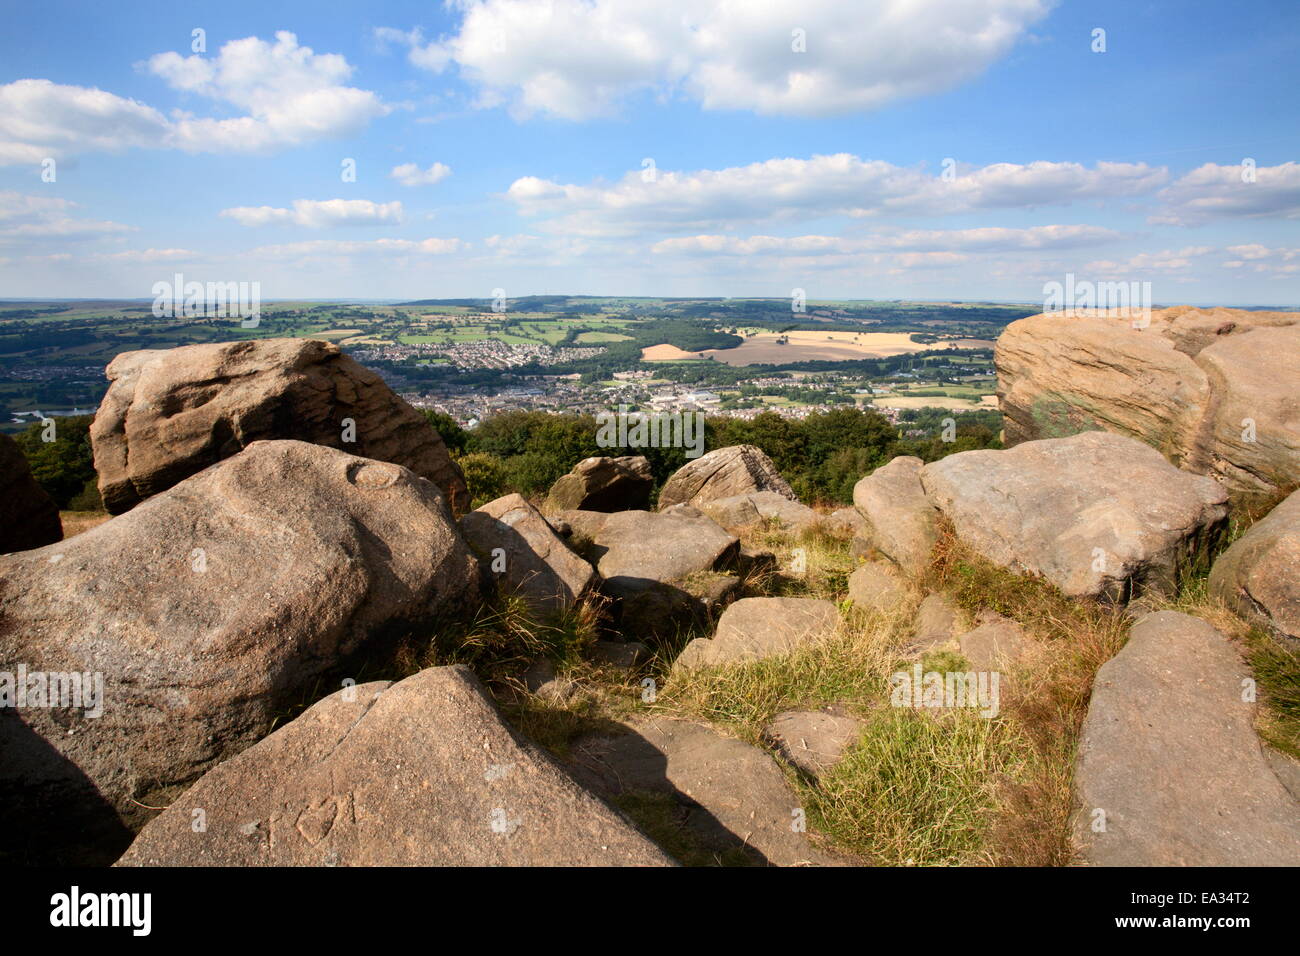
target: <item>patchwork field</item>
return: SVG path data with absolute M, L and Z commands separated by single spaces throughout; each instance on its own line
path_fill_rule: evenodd
M 958 339 L 925 344 L 912 341 L 908 333 L 796 330 L 783 333 L 766 332 L 753 335 L 742 344 L 732 349 L 703 351 L 697 357 L 709 357 L 733 366 L 785 363 L 803 361 L 847 361 L 872 358 L 882 358 L 923 351 L 934 348 L 992 348 L 993 342 L 979 339 Z M 658 360 L 661 356 L 647 357 L 643 354 L 645 360 Z

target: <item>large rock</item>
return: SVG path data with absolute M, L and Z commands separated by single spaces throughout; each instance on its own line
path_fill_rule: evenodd
M 1042 575 L 1068 595 L 1098 597 L 1121 601 L 1145 590 L 1172 593 L 1187 561 L 1207 551 L 1221 530 L 1227 511 L 1227 495 L 1216 481 L 1176 469 L 1150 447 L 1132 439 L 1104 432 L 1087 432 L 1067 438 L 1029 442 L 1007 450 L 980 450 L 958 453 L 925 466 L 920 479 L 928 497 L 951 521 L 958 538 L 989 560 L 1014 570 Z
M 872 609 L 880 613 L 891 613 L 906 600 L 907 589 L 891 565 L 882 561 L 869 561 L 857 568 L 849 577 L 847 582 L 848 596 L 856 606 Z
M 1254 619 L 1290 639 L 1300 642 L 1300 490 L 1293 493 L 1249 529 L 1214 562 L 1209 579 L 1209 591 L 1242 616 Z
M 623 456 L 619 457 L 592 457 L 579 462 L 571 471 L 556 481 L 550 490 L 546 504 L 547 511 L 578 510 L 597 512 L 612 512 L 624 510 L 643 510 L 647 508 L 654 479 L 649 460 L 643 456 Z
M 785 529 L 800 530 L 819 520 L 817 512 L 803 504 L 772 491 L 764 491 L 710 500 L 698 504 L 698 508 L 725 528 L 732 531 L 752 526 L 770 519 Z
M 511 732 L 472 673 L 463 666 L 430 668 L 397 683 L 372 682 L 332 694 L 267 738 L 208 773 L 143 830 L 118 865 L 167 866 L 671 866 L 671 860 L 620 815 L 579 785 L 543 751 Z M 205 828 L 194 832 L 194 810 L 203 811 Z
M 497 499 L 462 517 L 459 525 L 466 541 L 479 557 L 486 579 L 503 584 L 507 590 L 522 597 L 537 614 L 551 614 L 565 611 L 572 607 L 595 581 L 595 572 L 589 563 L 574 553 L 555 532 L 543 516 L 520 495 L 512 494 Z
M 713 638 L 698 638 L 690 642 L 676 660 L 675 667 L 692 668 L 754 660 L 788 654 L 807 643 L 822 639 L 832 633 L 840 620 L 836 606 L 830 601 L 806 598 L 757 597 L 741 599 L 730 605 L 722 615 Z
M 937 523 L 938 515 L 932 503 L 926 498 L 920 479 L 923 462 L 915 457 L 900 455 L 857 482 L 853 495 L 855 507 L 867 526 L 857 534 L 859 538 L 909 573 L 920 574 L 929 566 L 932 548 L 938 537 Z
M 368 458 L 400 464 L 437 484 L 456 514 L 469 506 L 464 476 L 424 417 L 400 398 L 380 378 L 327 342 L 304 339 L 264 339 L 122 353 L 106 368 L 111 383 L 91 427 L 96 472 L 106 509 L 116 515 L 260 439 L 294 439 L 337 448 Z
M 863 730 L 863 722 L 845 712 L 843 708 L 832 705 L 815 711 L 789 711 L 778 715 L 765 727 L 763 736 L 790 764 L 809 777 L 816 778 L 835 765 L 846 750 L 860 738 Z
M 722 584 L 713 573 L 732 568 L 739 558 L 739 540 L 695 508 L 678 506 L 663 512 L 625 511 L 608 514 L 576 511 L 561 512 L 557 517 L 569 525 L 578 551 L 595 564 L 602 579 L 601 589 L 616 601 L 623 632 L 635 636 L 670 636 L 688 626 L 704 621 L 710 604 L 720 599 L 712 592 Z
M 1221 480 L 1235 498 L 1250 499 L 1288 487 L 1300 471 L 1300 406 L 1292 383 L 1300 379 L 1300 314 L 1222 309 L 1204 311 L 1186 306 L 1152 312 L 1149 325 L 1135 329 L 1133 320 L 1091 312 L 1042 314 L 1011 323 L 999 338 L 994 356 L 1007 445 L 1035 439 L 1062 437 L 1084 430 L 1101 429 L 1136 438 L 1154 447 L 1180 467 Z
M 135 830 L 207 768 L 254 743 L 323 679 L 372 649 L 458 611 L 476 592 L 477 570 L 435 486 L 403 468 L 299 441 L 255 442 L 243 452 L 155 496 L 133 510 L 57 545 L 0 558 L 0 672 L 73 672 L 103 676 L 102 716 L 87 716 L 75 709 L 0 708 L 0 797 L 7 845 L 30 844 L 44 862 L 93 859 L 125 834 L 122 823 Z
M 0 553 L 24 551 L 60 541 L 64 535 L 57 506 L 33 478 L 26 457 L 17 443 L 7 435 L 0 433 Z
M 688 861 L 782 865 L 835 864 L 836 860 L 809 842 L 800 800 L 773 759 L 760 749 L 736 739 L 724 737 L 705 724 L 667 718 L 637 719 L 620 729 L 624 732 L 586 735 L 574 742 L 570 754 L 579 780 L 612 799 L 651 794 L 670 800 L 676 810 L 671 819 L 694 858 Z
M 1243 701 L 1243 684 L 1249 673 L 1230 641 L 1203 620 L 1165 610 L 1149 615 L 1133 626 L 1128 644 L 1098 671 L 1089 710 L 1082 729 L 1074 781 L 1077 802 L 1076 835 L 1087 863 L 1108 866 L 1300 866 L 1300 804 L 1283 786 L 1265 758 L 1253 726 L 1255 705 Z
M 679 504 L 699 505 L 703 502 L 769 490 L 793 501 L 797 497 L 765 453 L 754 445 L 739 445 L 716 450 L 688 463 L 673 474 L 660 491 L 658 505 L 660 510 Z

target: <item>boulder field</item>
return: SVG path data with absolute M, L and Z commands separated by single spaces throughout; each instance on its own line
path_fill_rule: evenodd
M 677 470 L 652 504 L 653 476 L 645 457 L 587 458 L 556 482 L 542 507 L 512 493 L 465 514 L 469 493 L 437 433 L 380 381 L 324 342 L 273 340 L 120 355 L 91 436 L 114 519 L 67 540 L 14 444 L 0 435 L 1 543 L 14 553 L 0 554 L 0 700 L 12 704 L 13 674 L 42 699 L 0 708 L 0 861 L 138 866 L 846 864 L 803 826 L 805 797 L 861 738 L 873 703 L 829 697 L 781 701 L 746 730 L 637 704 L 588 719 L 583 681 L 616 675 L 601 691 L 681 681 L 688 694 L 835 650 L 862 626 L 890 625 L 888 655 L 909 666 L 955 654 L 971 669 L 1022 674 L 1063 648 L 1026 625 L 931 586 L 936 545 L 949 540 L 1014 573 L 1040 577 L 1077 602 L 1128 605 L 1129 641 L 1097 672 L 1076 755 L 1072 833 L 1080 862 L 1098 865 L 1300 865 L 1300 762 L 1260 744 L 1246 648 L 1197 616 L 1141 608 L 1209 566 L 1208 594 L 1280 642 L 1300 641 L 1300 491 L 1289 496 L 1216 557 L 1236 502 L 1295 485 L 1287 403 L 1241 366 L 1255 349 L 1287 347 L 1295 315 L 1184 310 L 1160 312 L 1148 329 L 1061 326 L 1062 345 L 1038 373 L 1010 378 L 1009 448 L 889 461 L 856 483 L 853 507 L 827 515 L 800 502 L 763 451 L 749 444 L 715 450 Z M 519 597 L 544 631 L 590 598 L 600 627 L 576 643 L 582 664 L 531 649 L 491 692 L 465 665 L 425 667 L 399 680 L 369 679 L 399 642 L 478 626 L 501 593 Z M 802 544 L 839 534 L 861 561 L 813 596 L 765 550 L 768 533 Z M 493 697 L 584 721 L 553 757 L 513 727 Z M 1145 360 L 1146 388 L 1184 390 L 1155 401 L 1107 363 Z M 1256 440 L 1239 447 L 1223 425 L 1246 408 L 1255 401 Z M 1002 351 L 1008 371 L 1038 331 L 1031 318 Z M 1086 340 L 1100 366 L 1063 391 L 1074 364 L 1088 365 L 1076 340 Z M 660 848 L 656 819 L 678 827 Z M 1128 387 L 1113 414 L 1102 398 Z M 1263 367 L 1280 375 L 1289 357 Z
M 0 671 L 101 676 L 99 708 L 27 708 L 20 720 L 12 708 L 0 708 L 0 792 L 6 841 L 38 847 L 68 862 L 82 849 L 100 860 L 122 837 L 204 771 L 257 741 L 287 707 L 362 648 L 460 611 L 476 594 L 477 570 L 435 485 L 404 468 L 300 441 L 263 441 L 162 492 L 123 515 L 61 543 L 0 557 Z

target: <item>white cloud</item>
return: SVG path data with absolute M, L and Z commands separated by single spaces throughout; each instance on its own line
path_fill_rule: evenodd
M 366 200 L 331 199 L 327 200 L 294 200 L 292 209 L 268 206 L 227 208 L 221 211 L 220 216 L 233 219 L 242 225 L 251 227 L 286 224 L 318 229 L 357 225 L 393 225 L 401 223 L 403 214 L 402 202 L 398 201 L 380 204 Z
M 380 256 L 445 255 L 463 251 L 469 245 L 459 238 L 429 238 L 422 240 L 410 240 L 387 238 L 367 241 L 318 240 L 258 247 L 247 254 L 256 258 L 303 259 L 326 257 L 348 257 L 357 255 Z
M 746 238 L 720 235 L 705 235 L 665 239 L 652 246 L 652 252 L 663 254 L 693 254 L 739 256 L 746 257 L 761 254 L 776 254 L 806 256 L 832 255 L 837 256 L 896 250 L 921 253 L 938 252 L 990 252 L 1070 248 L 1107 242 L 1122 238 L 1119 233 L 1102 227 L 1079 225 L 1048 225 L 1021 229 L 994 227 L 959 230 L 919 230 L 862 237 L 811 235 L 784 237 L 759 235 Z
M 1224 166 L 1208 163 L 1188 173 L 1160 192 L 1159 197 L 1167 207 L 1151 218 L 1156 224 L 1195 225 L 1214 219 L 1245 217 L 1300 218 L 1300 164 L 1293 161 L 1271 167 L 1259 166 L 1243 177 L 1243 165 Z
M 1049 9 L 1048 0 L 857 0 L 848 17 L 843 0 L 805 0 L 798 4 L 761 3 L 750 0 L 457 0 L 464 17 L 455 35 L 425 44 L 421 34 L 384 28 L 376 37 L 409 45 L 411 61 L 438 72 L 454 61 L 462 76 L 481 87 L 480 106 L 508 101 L 517 113 L 541 112 L 575 120 L 614 112 L 627 94 L 648 89 L 660 95 L 686 94 L 708 109 L 736 109 L 783 115 L 831 115 L 879 108 L 893 102 L 950 89 L 976 76 L 1005 55 Z M 804 52 L 797 52 L 795 31 L 802 31 Z
M 47 157 L 62 157 L 75 150 L 99 150 L 116 151 L 132 147 L 161 147 L 166 141 L 171 129 L 167 119 L 154 108 L 98 89 L 59 84 L 43 79 L 22 79 L 0 87 L 0 165 L 27 163 L 35 165 Z
M 191 250 L 176 248 L 169 248 L 161 249 L 150 248 L 141 250 L 126 250 L 114 253 L 101 253 L 95 254 L 90 258 L 102 261 L 112 262 L 141 263 L 178 260 L 195 258 L 198 254 Z
M 1089 275 L 1132 279 L 1145 274 L 1157 274 L 1174 275 L 1187 273 L 1194 264 L 1193 260 L 1200 259 L 1216 251 L 1210 246 L 1196 246 L 1178 249 L 1139 253 L 1123 261 L 1103 260 L 1087 263 L 1082 270 Z
M 178 91 L 210 99 L 226 114 L 232 106 L 246 115 L 207 119 L 179 109 L 169 117 L 153 107 L 94 88 L 57 84 L 45 79 L 22 79 L 0 87 L 0 164 L 38 163 L 46 157 L 61 157 L 77 152 L 134 148 L 173 148 L 196 152 L 252 152 L 350 135 L 390 109 L 372 92 L 344 85 L 353 69 L 340 54 L 315 54 L 310 47 L 299 46 L 295 34 L 281 31 L 273 43 L 250 37 L 226 43 L 215 57 L 160 52 L 141 66 Z
M 1246 273 L 1267 276 L 1271 278 L 1289 278 L 1300 274 L 1300 247 L 1294 248 L 1280 247 L 1272 248 L 1257 243 L 1229 246 L 1226 251 L 1234 257 L 1224 262 L 1222 267 Z
M 645 230 L 688 231 L 733 227 L 740 223 L 823 216 L 942 215 L 996 208 L 1028 208 L 1149 193 L 1168 180 L 1167 170 L 1140 164 L 1100 163 L 1090 169 L 1076 163 L 1035 162 L 1023 165 L 1003 163 L 967 170 L 949 182 L 934 173 L 843 153 L 802 159 L 780 158 L 738 167 L 682 173 L 658 170 L 653 181 L 646 182 L 641 171 L 632 171 L 616 184 L 573 185 L 526 176 L 513 182 L 506 194 L 523 215 L 549 217 L 546 228 L 571 234 L 596 235 L 635 234 Z
M 93 240 L 116 236 L 134 230 L 131 226 L 109 221 L 76 218 L 71 214 L 77 204 L 59 198 L 34 196 L 13 191 L 0 191 L 0 243 L 26 243 L 45 240 L 64 242 Z
M 315 54 L 310 47 L 300 46 L 294 33 L 278 30 L 273 44 L 253 36 L 225 43 L 214 59 L 195 54 L 184 58 L 176 52 L 158 53 L 147 61 L 146 68 L 174 88 L 242 109 L 249 115 L 228 119 L 197 118 L 183 114 L 175 121 L 172 140 L 180 148 L 195 151 L 253 151 L 352 134 L 389 110 L 373 92 L 344 85 L 354 71 L 341 54 Z
M 440 162 L 436 162 L 423 171 L 418 165 L 414 163 L 403 164 L 395 167 L 391 171 L 390 176 L 404 186 L 412 187 L 424 185 L 434 185 L 451 175 L 451 168 Z

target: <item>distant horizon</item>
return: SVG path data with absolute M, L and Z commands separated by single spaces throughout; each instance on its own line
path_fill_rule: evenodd
M 613 293 L 529 293 L 509 297 L 508 301 L 531 298 L 606 299 L 697 301 L 752 301 L 775 302 L 788 301 L 788 297 L 760 296 L 675 295 L 669 296 L 629 295 Z M 807 306 L 837 303 L 886 302 L 928 304 L 972 304 L 1017 305 L 1042 308 L 1041 301 L 1025 299 L 965 298 L 921 298 L 837 297 L 825 299 L 806 299 Z M 474 301 L 491 302 L 492 296 L 469 296 L 425 297 L 420 299 L 400 298 L 367 298 L 343 296 L 317 298 L 299 297 L 261 298 L 263 304 L 294 302 L 399 305 L 421 302 L 445 303 L 455 301 Z M 1185 306 L 1200 308 L 1234 308 L 1251 310 L 1300 311 L 1300 302 L 1287 302 L 1197 301 L 1181 299 L 1169 302 L 1151 302 L 1151 309 L 1164 309 Z M 0 297 L 0 304 L 104 302 L 149 303 L 154 300 L 150 297 L 127 297 L 97 296 L 49 297 Z

